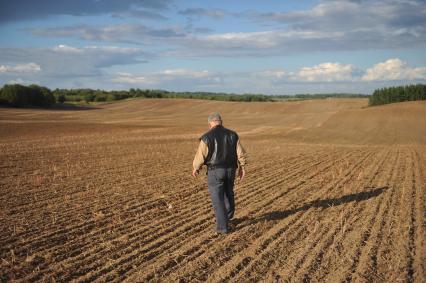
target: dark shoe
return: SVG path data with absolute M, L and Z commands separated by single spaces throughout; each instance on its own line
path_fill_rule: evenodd
M 222 235 L 230 233 L 229 232 L 229 230 L 215 230 L 215 233 L 218 235 Z

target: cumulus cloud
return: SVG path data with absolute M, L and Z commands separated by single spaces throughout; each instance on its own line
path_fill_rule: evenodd
M 6 65 L 0 65 L 0 73 L 36 73 L 41 71 L 41 69 L 40 65 L 33 63 L 28 63 L 26 64 L 18 64 L 14 66 Z
M 121 47 L 111 46 L 86 46 L 82 48 L 78 48 L 61 44 L 52 48 L 53 51 L 66 54 L 79 54 L 98 53 L 96 54 L 102 53 L 109 54 L 107 53 L 114 54 L 136 54 L 140 52 L 140 49 L 136 48 Z
M 268 30 L 262 29 L 255 31 L 237 31 L 231 25 L 227 32 L 215 33 L 210 29 L 206 29 L 194 27 L 191 22 L 185 27 L 177 25 L 151 27 L 145 24 L 118 24 L 102 26 L 80 25 L 44 28 L 31 28 L 26 30 L 34 35 L 46 37 L 70 37 L 99 42 L 112 42 L 151 45 L 157 50 L 168 52 L 161 55 L 197 57 L 212 56 L 272 56 L 321 51 L 361 50 L 381 48 L 387 49 L 410 48 L 418 48 L 426 46 L 426 6 L 424 1 L 416 0 L 404 1 L 396 0 L 382 1 L 376 0 L 354 1 L 339 1 L 330 0 L 321 2 L 310 9 L 296 11 L 263 13 L 257 12 L 240 12 L 231 19 L 237 21 L 251 19 L 259 24 L 268 23 Z M 197 17 L 210 17 L 214 19 L 218 19 L 234 14 L 231 12 L 219 9 L 188 8 L 177 13 L 188 18 Z M 140 11 L 141 16 L 148 16 L 144 11 Z
M 271 80 L 275 82 L 280 82 L 284 83 L 291 82 L 308 82 L 306 83 L 323 82 L 329 83 L 334 82 L 352 82 L 358 80 L 357 71 L 356 67 L 350 64 L 335 63 L 328 62 L 308 67 L 303 67 L 296 71 L 295 72 L 282 70 L 283 69 L 267 70 L 255 73 L 256 76 L 260 76 Z
M 426 67 L 411 67 L 405 62 L 398 58 L 392 58 L 382 62 L 378 63 L 371 67 L 365 70 L 361 70 L 351 64 L 345 64 L 334 62 L 327 62 L 312 66 L 303 67 L 298 70 L 293 72 L 280 69 L 270 70 L 266 70 L 261 72 L 257 72 L 253 75 L 260 77 L 267 78 L 275 82 L 310 82 L 314 83 L 319 82 L 328 83 L 345 82 L 358 83 L 370 81 L 382 81 L 386 82 L 395 81 L 426 81 Z
M 275 38 L 276 32 L 265 31 L 267 32 L 238 32 L 218 34 L 209 35 L 201 37 L 195 38 L 194 37 L 194 41 L 199 43 L 200 45 L 204 45 L 205 47 L 210 46 L 210 48 L 240 48 L 238 47 L 247 48 L 268 48 L 276 46 L 278 42 Z
M 424 67 L 412 68 L 405 62 L 397 58 L 394 58 L 377 64 L 372 67 L 367 69 L 365 75 L 361 76 L 363 81 L 386 81 L 409 80 L 426 80 L 426 68 Z
M 71 46 L 69 46 L 61 44 L 51 48 L 54 50 L 52 51 L 67 53 L 75 54 L 78 53 L 82 53 L 83 51 L 82 49 L 73 47 Z
M 276 30 L 272 31 L 250 32 L 239 32 L 216 34 L 187 38 L 188 47 L 195 46 L 199 48 L 194 52 L 201 54 L 206 52 L 211 54 L 235 56 L 236 54 L 245 56 L 258 53 L 265 56 L 281 54 L 287 52 L 291 53 L 310 50 L 314 49 L 314 41 L 320 40 L 327 41 L 331 41 L 341 35 L 337 33 L 328 33 L 304 31 L 295 31 Z
M 202 85 L 220 84 L 222 81 L 220 74 L 205 70 L 193 70 L 180 68 L 178 69 L 168 69 L 150 73 L 144 74 L 119 73 L 113 78 L 113 82 L 125 85 L 127 84 L 141 86 L 139 87 L 156 85 L 160 87 L 176 86 L 181 85 L 189 85 L 192 87 L 196 87 Z
M 148 78 L 147 76 L 137 75 L 130 74 L 130 73 L 121 72 L 117 74 L 117 76 L 112 79 L 113 82 L 125 84 L 136 84 L 141 85 L 154 84 L 158 82 L 158 81 L 153 78 Z
M 384 28 L 396 27 L 413 28 L 420 27 L 426 23 L 426 8 L 423 1 L 419 0 L 410 0 L 406 1 L 394 0 L 385 1 L 375 0 L 354 1 L 348 0 L 327 0 L 322 1 L 311 9 L 307 10 L 284 12 L 274 12 L 264 13 L 250 12 L 251 17 L 258 20 L 279 22 L 291 25 L 293 29 L 326 30 L 344 30 Z
M 223 71 L 219 72 L 215 72 L 207 70 L 195 70 L 179 68 L 177 69 L 168 69 L 150 73 L 139 74 L 121 73 L 117 73 L 113 80 L 114 83 L 119 83 L 123 86 L 153 87 L 154 86 L 161 88 L 174 87 L 178 88 L 190 85 L 192 90 L 200 86 L 219 87 L 231 89 L 237 86 L 252 89 L 247 92 L 263 92 L 262 89 L 267 89 L 274 85 L 286 85 L 294 83 L 298 84 L 303 83 L 354 83 L 360 78 L 357 75 L 356 69 L 353 65 L 336 63 L 323 63 L 310 67 L 304 67 L 297 71 L 293 72 L 282 69 L 275 69 L 251 72 L 252 71 L 238 72 L 229 72 Z
M 260 72 L 256 72 L 255 75 L 258 76 L 262 77 L 269 78 L 281 79 L 286 78 L 287 74 L 287 72 L 283 70 L 277 69 L 273 69 L 275 70 L 265 70 Z
M 22 79 L 26 81 L 37 81 L 44 85 L 51 87 L 84 87 L 105 88 L 107 83 L 111 84 L 111 79 L 108 73 L 108 69 L 113 66 L 124 66 L 132 64 L 136 64 L 145 63 L 150 54 L 145 52 L 138 48 L 126 48 L 114 46 L 91 46 L 77 47 L 61 44 L 53 47 L 33 49 L 34 48 L 0 48 L 0 62 L 10 62 L 14 64 L 1 65 L 0 78 L 0 83 L 6 83 L 12 80 Z M 26 62 L 34 62 L 29 64 Z
M 185 69 L 168 69 L 163 71 L 162 70 L 159 74 L 174 78 L 175 77 L 197 78 L 205 78 L 211 76 L 211 72 L 207 71 L 208 70 L 196 71 Z
M 354 78 L 355 67 L 351 64 L 329 63 L 321 63 L 323 64 L 316 65 L 312 67 L 304 67 L 295 74 L 291 79 L 300 81 L 315 82 L 319 81 L 324 82 L 349 81 L 353 80 Z
M 46 60 L 41 60 L 40 64 L 44 64 L 47 72 L 58 75 L 63 74 L 71 74 L 75 75 L 80 74 L 81 76 L 90 75 L 97 75 L 101 73 L 101 69 L 117 65 L 137 64 L 147 62 L 144 58 L 148 55 L 139 48 L 132 48 L 112 46 L 87 46 L 79 48 L 65 45 L 58 45 L 50 49 L 36 50 Z
M 24 85 L 39 84 L 39 82 L 37 81 L 25 80 L 21 78 L 15 78 L 17 79 L 13 79 L 6 82 L 9 84 L 19 84 Z
M 252 55 L 271 56 L 318 51 L 362 50 L 374 48 L 396 49 L 426 46 L 426 6 L 424 1 L 417 0 L 403 1 L 396 0 L 384 1 L 375 0 L 355 1 L 338 0 L 340 1 L 322 1 L 311 9 L 286 12 L 277 12 L 263 13 L 250 11 L 242 14 L 258 23 L 265 23 L 274 27 L 269 30 L 250 32 L 229 32 L 200 36 L 188 35 L 182 43 L 188 49 L 180 51 L 200 56 L 248 56 Z M 194 14 L 205 14 L 206 10 L 190 10 Z

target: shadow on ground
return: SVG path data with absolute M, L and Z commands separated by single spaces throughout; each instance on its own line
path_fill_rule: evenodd
M 367 200 L 378 196 L 387 190 L 388 190 L 388 187 L 381 187 L 372 190 L 355 193 L 347 195 L 337 198 L 315 200 L 307 203 L 299 207 L 291 209 L 274 211 L 266 213 L 256 218 L 251 218 L 247 216 L 242 217 L 233 219 L 232 223 L 238 227 L 238 229 L 263 221 L 272 221 L 281 220 L 286 218 L 292 215 L 302 211 L 306 211 L 312 208 L 322 208 L 324 209 L 352 202 L 358 202 Z

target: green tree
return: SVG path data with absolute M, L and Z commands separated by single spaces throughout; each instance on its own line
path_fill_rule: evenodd
M 64 94 L 60 94 L 57 99 L 59 103 L 63 104 L 66 100 L 66 96 Z
M 84 101 L 88 103 L 91 102 L 93 102 L 95 98 L 95 95 L 91 93 L 84 95 Z
M 380 105 L 390 103 L 406 101 L 422 100 L 426 100 L 426 85 L 422 84 L 418 84 L 416 85 L 400 86 L 384 88 L 376 89 L 373 93 L 369 100 L 369 105 L 373 106 L 376 105 Z

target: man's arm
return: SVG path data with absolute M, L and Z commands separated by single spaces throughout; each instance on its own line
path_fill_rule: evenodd
M 239 165 L 243 167 L 246 165 L 247 159 L 247 155 L 246 151 L 242 145 L 239 139 L 237 142 L 237 157 Z
M 208 153 L 208 148 L 206 144 L 201 139 L 196 153 L 193 162 L 193 169 L 192 176 L 195 177 L 197 176 L 199 171 L 203 165 Z
M 238 140 L 237 145 L 237 157 L 239 165 L 239 169 L 238 173 L 240 180 L 241 182 L 245 176 L 245 167 L 247 163 L 247 154 L 243 146 L 241 145 L 240 140 Z

